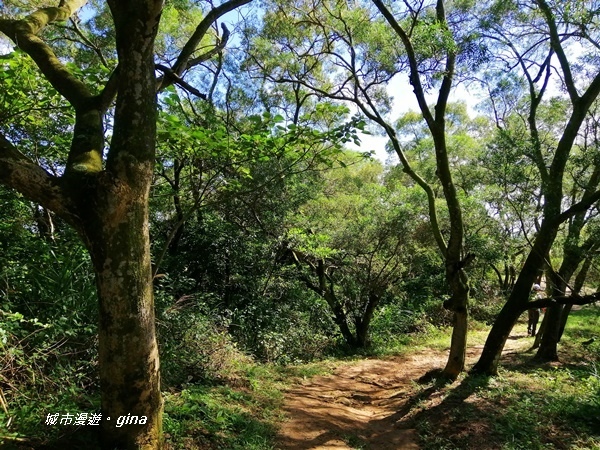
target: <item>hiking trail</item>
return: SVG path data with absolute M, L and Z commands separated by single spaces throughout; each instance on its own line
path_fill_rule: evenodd
M 303 450 L 314 449 L 341 450 L 363 448 L 382 450 L 419 450 L 417 431 L 409 425 L 412 407 L 410 401 L 418 387 L 414 387 L 418 379 L 433 369 L 443 368 L 446 362 L 447 352 L 429 349 L 409 354 L 382 359 L 370 358 L 339 365 L 331 375 L 313 377 L 295 384 L 285 393 L 283 409 L 287 416 L 279 431 L 276 448 L 283 450 Z M 507 341 L 503 354 L 526 350 L 532 344 L 523 336 L 511 336 Z M 467 348 L 467 369 L 473 365 L 482 351 L 483 345 Z M 435 406 L 436 398 L 435 393 L 428 400 Z M 443 396 L 439 391 L 437 397 Z

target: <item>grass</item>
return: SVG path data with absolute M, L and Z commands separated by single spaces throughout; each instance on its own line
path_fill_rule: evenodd
M 164 430 L 168 448 L 192 450 L 196 449 L 217 448 L 262 450 L 272 448 L 271 442 L 276 432 L 273 420 L 277 413 L 278 400 L 267 401 L 256 397 L 252 391 L 244 392 L 224 386 L 212 388 L 200 386 L 194 386 L 179 393 L 165 396 Z
M 220 385 L 209 386 L 193 385 L 179 392 L 165 394 L 164 428 L 168 450 L 224 449 L 233 450 L 266 450 L 274 448 L 274 439 L 278 426 L 284 418 L 281 408 L 283 400 L 283 390 L 288 386 L 304 378 L 330 373 L 333 366 L 332 362 L 325 361 L 318 363 L 306 364 L 298 366 L 282 366 L 247 363 L 236 386 Z
M 600 309 L 592 306 L 573 312 L 559 348 L 561 363 L 536 364 L 532 359 L 533 351 L 503 358 L 498 376 L 489 378 L 465 375 L 453 385 L 441 388 L 443 401 L 438 402 L 424 400 L 420 403 L 412 419 L 419 432 L 424 448 L 433 450 L 448 449 L 491 449 L 508 450 L 577 449 L 600 450 L 600 347 L 596 341 L 589 342 L 600 330 Z M 432 386 L 421 386 L 421 390 L 432 389 Z M 517 326 L 516 331 L 522 331 L 523 324 Z

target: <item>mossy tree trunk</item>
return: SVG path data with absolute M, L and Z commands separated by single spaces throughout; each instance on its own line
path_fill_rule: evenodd
M 161 444 L 161 401 L 158 351 L 155 332 L 148 226 L 148 199 L 153 167 L 156 132 L 156 81 L 154 73 L 153 46 L 162 7 L 160 0 L 148 0 L 139 2 L 109 1 L 115 24 L 119 70 L 112 77 L 101 94 L 93 95 L 91 89 L 68 70 L 37 34 L 49 23 L 67 20 L 85 1 L 61 1 L 58 7 L 43 8 L 20 20 L 0 19 L 0 29 L 34 60 L 45 77 L 68 100 L 75 112 L 74 131 L 64 176 L 54 177 L 30 161 L 7 139 L 0 140 L 0 181 L 55 212 L 76 228 L 89 250 L 95 271 L 100 306 L 99 329 L 99 359 L 103 447 L 109 449 L 158 449 Z M 113 136 L 105 167 L 103 161 L 104 115 L 116 96 Z M 117 427 L 117 418 L 126 415 L 138 416 L 138 424 Z
M 99 367 L 100 375 L 103 449 L 156 449 L 161 447 L 162 405 L 160 389 L 159 359 L 155 331 L 154 311 L 148 227 L 148 189 L 140 182 L 139 188 L 110 177 L 106 172 L 97 177 L 96 194 L 91 208 L 82 208 L 84 214 L 83 237 L 89 250 L 95 271 L 99 301 Z M 117 417 L 129 415 L 138 417 L 142 423 L 117 427 Z
M 42 8 L 20 19 L 0 17 L 0 30 L 33 59 L 42 74 L 69 103 L 75 114 L 73 135 L 64 176 L 52 175 L 18 150 L 18 143 L 9 141 L 0 133 L 0 183 L 13 188 L 29 199 L 54 212 L 77 230 L 90 253 L 95 272 L 99 302 L 99 361 L 102 419 L 102 446 L 107 449 L 157 449 L 161 447 L 162 405 L 160 389 L 159 360 L 155 329 L 148 219 L 148 201 L 154 166 L 157 110 L 157 90 L 179 79 L 210 26 L 218 17 L 251 0 L 231 0 L 210 11 L 201 22 L 183 49 L 168 79 L 155 79 L 154 43 L 163 5 L 163 0 L 108 0 L 113 18 L 119 65 L 99 94 L 75 75 L 38 35 L 47 25 L 67 20 L 87 2 L 83 0 L 60 0 L 57 7 Z M 111 146 L 104 155 L 104 116 L 116 99 Z M 117 418 L 129 415 L 138 417 L 137 424 L 117 425 Z M 206 53 L 207 57 L 222 49 L 222 42 Z

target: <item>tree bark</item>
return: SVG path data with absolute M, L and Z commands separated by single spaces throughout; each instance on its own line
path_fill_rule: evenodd
M 575 279 L 572 294 L 579 295 L 582 289 L 588 274 L 593 259 L 591 255 L 588 255 L 584 261 L 580 270 Z M 558 338 L 559 342 L 562 337 L 570 313 L 572 309 L 572 305 L 565 305 L 561 315 L 559 327 Z
M 456 379 L 460 373 L 464 370 L 466 354 L 468 327 L 468 304 L 469 292 L 468 281 L 465 273 L 461 269 L 458 273 L 449 275 L 453 284 L 452 289 L 453 296 L 451 300 L 453 313 L 453 329 L 452 333 L 450 351 L 447 363 L 442 373 L 446 377 L 450 379 Z
M 558 347 L 560 323 L 563 312 L 566 306 L 564 305 L 554 305 L 547 308 L 544 316 L 543 325 L 540 329 L 539 347 L 535 357 L 536 359 L 544 361 L 558 361 Z M 566 289 L 569 281 L 580 261 L 579 252 L 571 251 L 567 250 L 560 268 L 557 274 L 550 274 L 549 278 L 552 286 L 552 295 L 566 295 Z
M 102 444 L 105 449 L 158 449 L 161 445 L 161 401 L 158 350 L 155 336 L 148 225 L 148 197 L 152 177 L 156 131 L 156 82 L 154 72 L 153 45 L 162 6 L 159 0 L 109 2 L 114 18 L 120 68 L 118 79 L 110 80 L 103 93 L 97 96 L 56 57 L 52 50 L 37 34 L 49 23 L 67 19 L 86 1 L 78 0 L 62 0 L 58 7 L 43 8 L 20 20 L 0 20 L 0 29 L 34 60 L 45 77 L 69 102 L 75 111 L 75 124 L 64 177 L 54 177 L 22 155 L 11 142 L 0 136 L 0 181 L 53 211 L 77 229 L 90 253 L 95 271 L 99 303 L 99 361 L 102 419 Z M 103 165 L 103 117 L 116 92 L 117 98 L 113 135 L 105 169 Z
M 160 381 L 158 347 L 156 342 L 148 225 L 148 193 L 135 190 L 114 180 L 107 180 L 107 174 L 103 174 L 100 180 L 96 206 L 86 221 L 83 232 L 95 269 L 100 308 L 99 333 L 99 359 L 102 423 L 102 446 L 106 449 L 156 449 L 161 447 L 162 437 L 162 400 L 160 390 Z M 136 417 L 135 423 L 117 424 L 117 418 L 127 416 Z M 105 179 L 111 186 L 104 184 Z
M 355 322 L 356 332 L 356 346 L 362 348 L 366 347 L 368 343 L 369 333 L 369 329 L 375 310 L 379 304 L 380 296 L 373 292 L 371 292 L 366 305 L 362 314 Z

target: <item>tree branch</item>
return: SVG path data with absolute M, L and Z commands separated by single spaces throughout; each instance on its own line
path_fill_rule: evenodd
M 109 107 L 116 97 L 118 88 L 119 67 L 118 64 L 111 74 L 103 90 L 97 97 L 98 104 L 98 108 L 104 113 Z
M 99 58 L 104 67 L 109 68 L 109 65 L 102 52 L 100 48 L 91 41 L 83 32 L 79 27 L 77 21 L 71 18 L 71 23 L 75 32 L 83 41 L 83 43 L 95 52 Z
M 74 208 L 69 206 L 60 178 L 53 176 L 38 165 L 32 162 L 0 133 L 0 183 L 15 189 L 29 199 L 48 209 L 52 210 L 69 223 L 76 226 L 79 219 L 71 212 Z
M 92 97 L 92 93 L 83 82 L 77 79 L 56 56 L 50 47 L 36 35 L 49 24 L 58 21 L 66 21 L 74 12 L 85 4 L 86 0 L 61 0 L 58 7 L 42 8 L 20 20 L 14 20 L 0 19 L 0 31 L 8 36 L 15 44 L 32 58 L 44 75 L 56 90 L 76 108 L 81 106 Z
M 430 127 L 434 127 L 434 119 L 428 106 L 419 74 L 417 59 L 415 52 L 409 37 L 401 26 L 396 20 L 392 14 L 380 0 L 373 0 L 373 2 L 400 38 L 406 50 L 410 68 L 410 82 L 414 89 L 415 95 L 424 118 Z
M 177 60 L 172 68 L 173 72 L 180 77 L 182 76 L 184 71 L 190 66 L 190 59 L 211 26 L 215 21 L 225 14 L 239 7 L 251 2 L 253 0 L 229 0 L 209 12 L 199 24 L 195 31 L 183 48 Z
M 201 55 L 188 61 L 187 67 L 189 68 L 199 64 L 210 59 L 214 56 L 220 53 L 225 47 L 228 41 L 230 34 L 230 32 L 224 23 L 221 23 L 221 28 L 223 33 L 220 39 L 217 43 L 212 49 Z
M 523 310 L 537 308 L 550 307 L 556 305 L 585 305 L 594 303 L 600 300 L 600 291 L 593 294 L 582 296 L 575 294 L 568 296 L 557 296 L 540 299 L 528 302 L 523 305 Z
M 567 220 L 574 215 L 578 213 L 584 212 L 600 199 L 600 190 L 585 196 L 580 201 L 558 215 L 555 220 L 559 224 Z
M 438 125 L 443 126 L 443 122 L 445 118 L 446 109 L 448 100 L 451 90 L 455 67 L 456 53 L 453 49 L 448 51 L 446 59 L 446 65 L 441 87 L 439 88 L 438 99 L 435 108 L 435 120 Z M 438 22 L 446 27 L 447 25 L 445 14 L 444 2 L 441 0 L 437 0 L 436 13 Z
M 197 89 L 186 82 L 180 77 L 171 69 L 165 66 L 160 64 L 156 64 L 155 68 L 163 72 L 165 75 L 162 80 L 160 87 L 163 88 L 173 83 L 177 84 L 184 89 L 204 100 L 208 99 L 206 95 Z
M 544 15 L 547 24 L 549 28 L 551 45 L 558 58 L 563 72 L 566 89 L 573 104 L 580 98 L 574 81 L 569 62 L 565 54 L 557 28 L 553 13 L 545 0 L 535 0 Z

